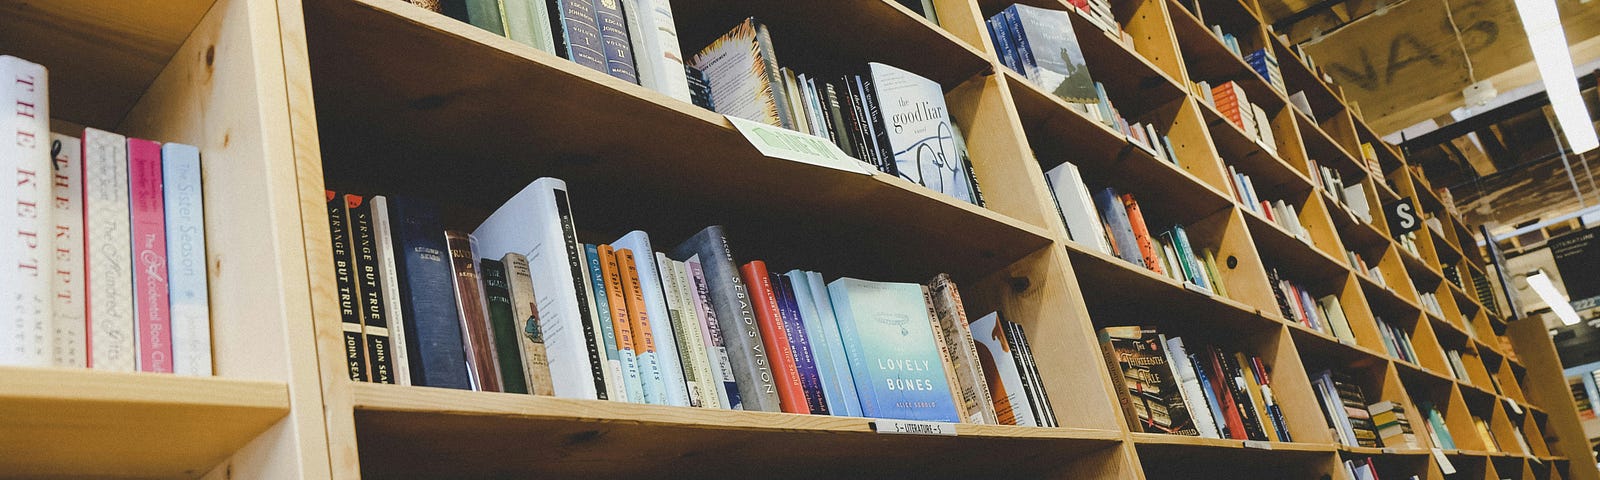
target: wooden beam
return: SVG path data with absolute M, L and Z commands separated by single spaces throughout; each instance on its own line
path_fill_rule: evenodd
M 1525 84 L 1538 77 L 1531 64 L 1531 53 L 1512 0 L 1410 0 L 1389 7 L 1385 14 L 1363 17 L 1306 46 L 1307 52 L 1345 87 L 1346 97 L 1361 104 L 1369 122 L 1379 133 L 1395 130 L 1462 105 L 1460 91 L 1471 84 L 1467 63 L 1447 16 L 1444 1 L 1449 1 L 1464 46 L 1472 61 L 1477 80 L 1496 78 L 1496 85 L 1505 88 Z M 1558 0 L 1569 44 L 1584 44 L 1583 52 L 1574 51 L 1578 64 L 1600 56 L 1600 42 L 1585 42 L 1600 36 L 1600 1 Z M 1509 78 L 1501 78 L 1502 73 L 1517 72 Z

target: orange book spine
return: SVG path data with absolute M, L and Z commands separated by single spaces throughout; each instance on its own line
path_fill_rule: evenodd
M 1134 234 L 1142 256 L 1148 269 L 1159 274 L 1165 274 L 1164 270 L 1161 265 L 1161 257 L 1157 252 L 1139 206 L 1132 194 L 1122 194 L 1122 201 L 1127 211 L 1131 228 Z
M 630 333 L 638 333 L 632 336 L 633 349 L 638 356 L 653 355 L 656 350 L 650 326 L 650 320 L 646 312 L 634 257 L 632 250 L 625 249 L 613 251 L 613 259 L 618 267 L 620 280 L 625 290 L 624 302 L 627 312 L 623 315 L 630 323 Z M 608 292 L 608 301 L 616 300 Z M 620 343 L 621 335 L 617 335 Z
M 795 360 L 794 351 L 787 337 L 770 277 L 763 261 L 753 261 L 741 267 L 745 282 L 751 292 L 758 325 L 764 345 L 772 355 L 770 362 L 775 379 L 781 408 L 784 412 L 806 414 L 811 414 Z
M 628 311 L 627 297 L 623 294 L 625 288 L 615 250 L 609 245 L 600 245 L 597 250 L 601 261 L 601 270 L 607 287 L 605 292 L 596 292 L 607 296 L 615 338 L 618 348 L 632 351 L 637 347 L 633 338 L 631 321 Z

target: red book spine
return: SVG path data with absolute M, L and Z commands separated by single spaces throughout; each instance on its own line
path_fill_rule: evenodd
M 790 413 L 809 414 L 810 410 L 795 360 L 794 351 L 788 339 L 774 290 L 765 264 L 761 261 L 753 261 L 741 266 L 741 272 L 752 295 L 757 322 L 765 348 L 772 353 L 771 363 L 782 411 Z
M 128 138 L 128 150 L 132 243 L 135 265 L 134 271 L 135 319 L 139 371 L 172 373 L 171 323 L 167 280 L 165 218 L 160 144 L 152 141 Z
M 1156 249 L 1139 206 L 1132 194 L 1122 194 L 1122 201 L 1127 211 L 1131 228 L 1134 234 L 1142 256 L 1148 269 L 1159 274 L 1165 274 L 1164 270 L 1161 265 L 1161 258 Z
M 1227 426 L 1229 437 L 1233 439 L 1248 440 L 1248 435 L 1245 431 L 1243 422 L 1237 405 L 1232 396 L 1230 388 L 1225 382 L 1230 381 L 1232 377 L 1226 376 L 1220 359 L 1219 352 L 1213 347 L 1207 346 L 1207 356 L 1209 366 L 1208 377 L 1217 396 L 1219 406 L 1223 411 L 1223 418 Z

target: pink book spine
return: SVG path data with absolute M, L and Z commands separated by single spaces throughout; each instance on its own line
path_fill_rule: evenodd
M 169 293 L 167 282 L 166 239 L 161 150 L 158 142 L 129 138 L 128 149 L 132 240 L 135 266 L 134 270 L 135 318 L 139 371 L 173 373 Z

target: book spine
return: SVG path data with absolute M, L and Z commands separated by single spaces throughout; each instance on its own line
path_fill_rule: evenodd
M 639 76 L 644 85 L 684 102 L 691 102 L 691 92 L 684 72 L 685 62 L 679 44 L 675 17 L 669 1 L 663 0 L 624 0 L 622 8 L 625 14 L 638 25 L 637 34 L 630 30 Z
M 946 274 L 940 274 L 931 283 L 936 307 L 941 322 L 942 332 L 953 350 L 953 355 L 958 359 L 955 363 L 963 400 L 968 406 L 969 418 L 974 419 L 973 423 L 996 424 L 997 420 L 989 388 L 984 380 L 980 357 L 969 329 L 969 321 L 958 288 Z
M 411 198 L 389 197 L 387 202 L 397 255 L 397 277 L 400 281 L 401 303 L 405 325 L 409 367 L 414 385 L 471 390 L 472 384 L 468 377 L 462 332 L 459 327 L 452 262 L 436 207 L 430 203 Z
M 395 383 L 399 385 L 411 385 L 409 360 L 400 295 L 394 246 L 393 228 L 389 214 L 387 197 L 375 196 L 371 200 L 374 236 L 378 254 L 384 302 L 384 309 L 388 316 L 387 322 L 390 330 L 391 354 Z
M 1151 236 L 1139 205 L 1132 195 L 1126 193 L 1120 196 L 1122 203 L 1126 210 L 1130 225 L 1146 268 L 1158 274 L 1165 274 L 1154 245 L 1154 241 Z
M 1106 368 L 1111 378 L 1113 388 L 1116 391 L 1124 421 L 1128 428 L 1133 431 L 1142 431 L 1136 408 L 1128 387 L 1127 379 L 1123 372 L 1122 363 L 1115 344 L 1107 329 L 1103 329 L 1098 332 L 1099 345 L 1104 358 Z M 1004 416 L 1002 411 L 1002 424 Z
M 863 416 L 860 398 L 849 357 L 844 344 L 841 327 L 831 299 L 831 295 L 822 275 L 818 272 L 805 272 L 806 282 L 808 283 L 818 316 L 821 335 L 826 341 L 833 364 L 832 370 L 834 374 L 831 381 L 838 390 L 838 401 L 833 403 L 841 408 L 829 408 L 834 415 Z
M 1027 426 L 1045 426 L 1044 417 L 1035 401 L 1038 386 L 1034 383 L 1034 379 L 1026 374 L 1027 367 L 1015 334 L 1015 324 L 1002 319 L 998 321 L 1004 336 L 1003 340 L 1012 354 L 1011 358 L 1018 373 L 1023 390 L 1023 396 L 1027 399 L 1026 403 L 1031 417 L 1021 421 L 1017 424 Z
M 620 401 L 629 398 L 623 363 L 619 351 L 617 334 L 614 321 L 611 317 L 612 312 L 605 286 L 605 279 L 602 270 L 598 247 L 591 244 L 585 244 L 586 279 L 588 290 L 587 296 L 599 330 L 606 361 L 606 383 L 610 387 L 609 394 L 614 400 Z
M 611 76 L 637 84 L 639 80 L 635 52 L 629 34 L 623 8 L 619 0 L 593 0 L 595 18 L 600 33 L 602 50 L 605 56 L 607 71 Z
M 694 258 L 683 264 L 689 281 L 688 288 L 702 332 L 703 340 L 708 350 L 707 357 L 714 374 L 715 386 L 721 407 L 727 409 L 741 409 L 738 386 L 731 364 L 719 322 L 709 298 L 709 288 L 701 264 Z
M 0 284 L 5 285 L 5 294 L 0 296 L 0 338 L 7 340 L 0 350 L 0 365 L 50 366 L 53 355 L 53 293 L 50 279 L 53 249 L 53 221 L 51 172 L 53 166 L 49 128 L 48 75 L 45 67 L 10 56 L 0 56 L 0 99 L 5 113 L 0 118 L 6 141 L 0 143 L 0 173 L 6 179 L 0 187 L 0 240 Z
M 952 402 L 962 422 L 971 423 L 972 411 L 965 400 L 960 387 L 961 383 L 955 371 L 955 356 L 950 344 L 943 333 L 943 329 L 939 314 L 935 306 L 931 288 L 925 285 L 922 288 L 923 298 L 927 308 L 935 346 L 941 361 L 948 385 L 952 386 L 951 391 Z
M 1255 440 L 1268 440 L 1262 428 L 1261 419 L 1252 398 L 1243 373 L 1234 356 L 1224 353 L 1220 358 L 1231 394 L 1237 406 L 1237 410 L 1248 439 Z
M 516 327 L 515 305 L 512 299 L 506 270 L 504 265 L 500 260 L 480 259 L 480 266 L 491 334 L 503 392 L 529 394 L 526 374 L 520 346 L 518 342 L 519 334 Z
M 201 166 L 198 148 L 188 145 L 169 143 L 163 146 L 163 169 L 166 224 L 168 274 L 174 357 L 173 365 L 175 373 L 207 377 L 212 374 L 212 362 L 203 207 Z M 373 245 L 369 236 L 368 247 Z
M 138 343 L 138 365 L 140 371 L 172 373 L 171 316 L 167 281 L 165 217 L 161 168 L 160 144 L 148 140 L 128 139 L 128 156 L 133 252 L 136 263 L 134 279 L 136 336 Z
M 673 331 L 673 346 L 678 356 L 688 399 L 688 407 L 705 407 L 707 397 L 710 392 L 703 389 L 704 383 L 697 360 L 703 360 L 703 356 L 696 346 L 699 336 L 698 332 L 692 328 L 677 294 L 672 264 L 667 261 L 664 255 L 655 252 L 656 279 L 662 292 L 668 315 L 669 326 Z
M 631 249 L 615 250 L 621 278 L 624 284 L 626 304 L 633 334 L 634 347 L 641 370 L 641 381 L 644 401 L 649 404 L 664 405 L 668 404 L 665 385 L 658 358 L 653 323 L 666 320 L 651 317 L 646 309 L 636 257 Z
M 704 404 L 713 408 L 726 408 L 725 394 L 721 394 L 723 387 L 718 365 L 712 357 L 711 345 L 704 324 L 704 319 L 697 313 L 692 281 L 685 262 L 671 260 L 662 253 L 657 253 L 662 261 L 672 265 L 672 273 L 675 278 L 675 289 L 679 304 L 683 310 L 686 329 L 693 335 L 691 344 L 695 357 L 695 366 L 699 371 L 698 376 L 705 399 Z
M 810 413 L 809 403 L 795 361 L 795 354 L 788 338 L 772 283 L 763 261 L 755 261 L 743 265 L 741 271 L 755 301 L 754 308 L 762 339 L 768 351 L 773 353 L 771 359 L 773 373 L 777 380 L 777 388 L 781 406 L 784 412 L 806 414 Z
M 609 72 L 600 29 L 595 13 L 594 0 L 549 0 L 551 27 L 554 46 L 558 54 L 583 66 L 602 72 Z
M 346 371 L 351 381 L 368 381 L 369 377 L 361 333 L 359 309 L 357 305 L 353 251 L 349 225 L 349 218 L 342 195 L 330 190 L 325 192 L 330 229 L 335 283 L 341 317 L 341 332 L 344 346 Z
M 1141 267 L 1145 266 L 1143 257 L 1130 222 L 1127 210 L 1123 205 L 1119 195 L 1112 188 L 1108 187 L 1096 192 L 1093 199 L 1102 219 L 1106 223 L 1108 236 L 1112 239 L 1113 252 L 1119 257 Z
M 624 384 L 625 400 L 631 403 L 646 403 L 643 380 L 638 353 L 635 347 L 637 341 L 632 327 L 621 268 L 614 250 L 610 245 L 599 245 L 596 250 L 596 255 L 600 261 L 601 276 L 604 280 L 604 287 L 597 287 L 595 293 L 597 299 L 604 295 L 615 337 L 618 359 L 622 368 L 622 380 Z
M 782 88 L 783 81 L 773 42 L 769 30 L 765 25 L 750 19 L 754 24 L 756 44 L 760 54 L 759 58 L 764 64 L 763 72 L 765 76 L 764 80 L 770 87 L 777 116 L 781 127 L 793 130 L 798 128 L 794 119 L 794 115 L 784 98 L 786 94 Z
M 714 225 L 704 229 L 675 249 L 671 256 L 676 259 L 699 261 L 706 277 L 708 297 L 711 309 L 715 314 L 729 353 L 729 360 L 739 388 L 739 407 L 751 411 L 781 411 L 777 387 L 771 364 L 772 356 L 768 351 L 752 306 L 753 298 L 741 278 L 741 273 L 734 259 L 722 226 Z
M 1021 324 L 1013 323 L 1012 326 L 1015 330 L 1018 345 L 1022 353 L 1027 370 L 1026 374 L 1032 378 L 1036 389 L 1035 401 L 1038 409 L 1044 416 L 1044 425 L 1050 427 L 1058 427 L 1059 424 L 1048 396 L 1048 389 L 1044 388 L 1042 377 L 1039 372 L 1037 363 L 1034 358 L 1025 328 Z
M 873 137 L 872 142 L 877 151 L 876 156 L 879 161 L 879 169 L 885 173 L 896 176 L 900 174 L 889 138 L 888 125 L 883 116 L 885 110 L 880 102 L 880 96 L 875 84 L 876 80 L 870 75 L 858 75 L 865 109 L 865 120 L 869 123 Z
M 1173 337 L 1166 341 L 1166 352 L 1169 356 L 1169 364 L 1179 383 L 1187 409 L 1199 435 L 1208 438 L 1221 438 L 1205 395 L 1181 338 Z
M 533 289 L 533 281 L 526 256 L 516 253 L 508 253 L 500 260 L 506 268 L 518 334 L 518 343 L 522 351 L 529 393 L 548 396 L 555 394 L 537 304 L 537 297 Z
M 88 316 L 86 323 L 87 357 L 90 368 L 119 371 L 132 371 L 136 369 L 136 346 L 134 334 L 130 209 L 126 154 L 127 142 L 122 136 L 94 129 L 86 129 L 83 136 L 84 220 L 85 226 L 84 247 Z
M 826 116 L 830 122 L 829 128 L 832 140 L 840 149 L 853 158 L 859 158 L 847 124 L 849 111 L 846 104 L 842 105 L 834 83 L 822 82 L 820 86 L 826 101 Z
M 827 415 L 829 411 L 815 354 L 811 347 L 810 339 L 803 324 L 795 297 L 792 280 L 785 276 L 777 274 L 769 274 L 769 281 L 774 291 L 784 331 L 794 356 L 796 368 L 801 380 L 809 410 L 814 414 Z
M 1238 440 L 1247 440 L 1252 439 L 1247 433 L 1233 389 L 1236 385 L 1223 367 L 1221 355 L 1215 347 L 1208 346 L 1206 354 L 1208 365 L 1206 375 L 1211 382 L 1212 390 L 1216 395 L 1227 429 L 1227 434 L 1230 438 Z
M 390 337 L 389 324 L 383 296 L 377 251 L 374 238 L 371 205 L 365 198 L 354 195 L 345 195 L 343 199 L 347 213 L 354 280 L 361 323 L 362 346 L 367 364 L 369 382 L 394 384 L 392 353 L 393 347 Z
M 1024 76 L 1030 80 L 1037 82 L 1038 78 L 1037 72 L 1038 66 L 1027 34 L 1023 27 L 1018 10 L 1014 5 L 1001 12 L 1010 38 L 1012 47 L 1017 51 L 1017 60 Z
M 1193 370 L 1194 374 L 1207 403 L 1205 405 L 1208 409 L 1219 438 L 1232 438 L 1227 421 L 1220 403 L 1219 394 L 1213 387 L 1211 375 L 1205 367 L 1200 354 L 1190 353 L 1188 357 L 1189 365 Z
M 481 276 L 478 269 L 478 258 L 473 239 L 467 234 L 454 231 L 445 231 L 445 238 L 453 268 L 458 315 L 458 327 L 462 333 L 464 349 L 469 378 L 475 390 L 495 392 L 501 392 L 500 377 L 490 333 L 490 329 Z
M 53 248 L 54 265 L 53 272 L 53 362 L 54 366 L 87 368 L 85 331 L 86 327 L 84 237 L 84 202 L 82 145 L 79 139 L 52 133 L 50 150 L 54 161 L 53 186 L 53 219 L 55 226 Z M 209 375 L 209 358 L 207 358 L 207 371 Z M 209 356 L 209 343 L 206 352 Z

